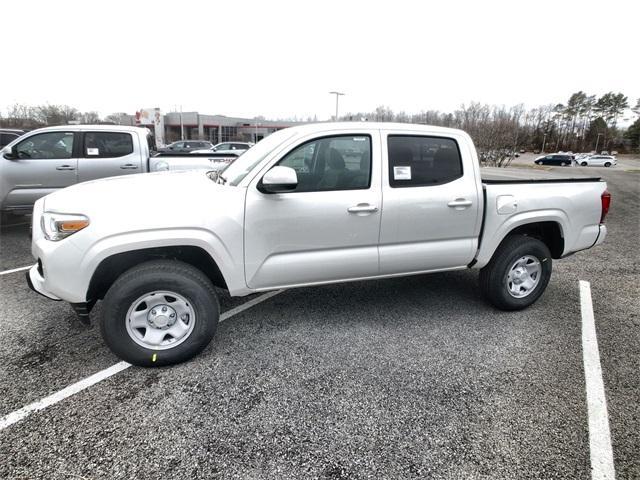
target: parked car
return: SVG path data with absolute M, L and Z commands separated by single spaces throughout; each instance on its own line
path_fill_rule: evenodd
M 6 129 L 2 128 L 0 131 L 0 148 L 4 147 L 25 133 L 23 130 L 15 129 Z
M 573 162 L 573 155 L 565 154 L 549 154 L 549 155 L 537 157 L 534 164 L 541 165 L 567 166 L 571 166 Z
M 351 122 L 310 124 L 277 131 L 250 149 L 221 173 L 181 172 L 131 176 L 79 184 L 51 194 L 36 202 L 33 215 L 32 251 L 37 263 L 26 273 L 29 286 L 49 299 L 68 301 L 85 322 L 96 301 L 102 301 L 100 329 L 107 345 L 121 358 L 136 365 L 159 366 L 187 360 L 202 350 L 214 336 L 220 313 L 215 285 L 237 296 L 278 289 L 473 268 L 480 270 L 480 291 L 497 309 L 520 310 L 534 303 L 543 293 L 551 277 L 552 261 L 604 242 L 607 230 L 603 222 L 611 201 L 604 182 L 597 178 L 579 179 L 542 172 L 481 169 L 471 138 L 461 130 L 410 124 Z
M 147 128 L 104 125 L 70 125 L 44 128 L 29 132 L 14 140 L 0 151 L 0 211 L 5 217 L 7 212 L 30 213 L 34 203 L 37 199 L 56 190 L 82 182 L 107 177 L 165 170 L 186 170 L 193 169 L 216 170 L 226 167 L 231 160 L 237 158 L 237 154 L 221 154 L 217 153 L 200 156 L 170 152 L 154 156 L 154 146 L 150 132 Z
M 159 149 L 159 151 L 166 151 L 179 153 L 183 152 L 185 153 L 194 151 L 199 150 L 209 150 L 213 148 L 213 144 L 207 141 L 193 140 L 187 140 L 185 141 L 177 141 L 170 144 L 163 148 Z
M 616 157 L 609 155 L 591 155 L 577 159 L 577 163 L 581 166 L 600 166 L 609 167 L 617 165 Z
M 219 153 L 228 154 L 232 153 L 237 154 L 241 154 L 243 153 L 254 145 L 253 143 L 239 142 L 228 142 L 224 143 L 220 143 L 216 145 L 209 149 L 196 150 L 191 153 Z

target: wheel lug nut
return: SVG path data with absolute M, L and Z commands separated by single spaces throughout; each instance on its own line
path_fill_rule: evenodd
M 174 312 L 173 314 L 172 312 L 170 315 L 170 318 L 174 318 L 175 316 Z
M 156 314 L 156 310 L 151 310 L 151 314 L 154 315 Z
M 184 321 L 188 319 L 188 314 L 184 313 L 186 314 L 182 314 L 180 318 Z
M 162 308 L 162 312 L 166 312 L 167 311 L 167 307 L 165 306 L 163 307 Z

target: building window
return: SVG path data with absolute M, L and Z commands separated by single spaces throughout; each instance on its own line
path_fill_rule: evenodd
M 233 140 L 237 135 L 237 127 L 229 126 L 222 126 L 222 136 L 220 140 L 220 142 L 227 142 Z

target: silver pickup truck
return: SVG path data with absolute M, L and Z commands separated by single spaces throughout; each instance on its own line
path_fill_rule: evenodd
M 224 168 L 240 154 L 213 153 L 201 155 L 172 153 L 156 154 L 150 131 L 146 128 L 104 125 L 69 125 L 43 128 L 26 133 L 0 150 L 0 212 L 30 213 L 34 203 L 37 199 L 58 189 L 94 179 L 130 174 L 168 170 L 204 169 L 209 171 Z
M 426 126 L 382 123 L 322 123 L 281 130 L 262 140 L 221 172 L 165 172 L 87 182 L 54 193 L 37 201 L 34 208 L 32 251 L 37 262 L 26 275 L 31 288 L 52 299 L 68 301 L 86 321 L 95 302 L 103 300 L 100 326 L 105 341 L 118 356 L 136 365 L 164 365 L 186 360 L 201 351 L 212 339 L 220 315 L 215 285 L 236 297 L 269 290 L 473 268 L 480 270 L 480 292 L 498 309 L 513 310 L 525 308 L 541 297 L 551 277 L 552 261 L 602 243 L 607 231 L 603 222 L 611 199 L 601 179 L 549 175 L 545 172 L 527 172 L 517 175 L 503 169 L 481 170 L 472 140 L 460 130 Z

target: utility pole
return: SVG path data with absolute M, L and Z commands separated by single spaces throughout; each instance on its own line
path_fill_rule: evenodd
M 181 136 L 181 140 L 184 140 L 184 128 L 183 121 L 182 104 L 180 107 L 180 122 Z
M 336 100 L 335 113 L 335 121 L 338 121 L 339 105 L 339 96 L 342 96 L 346 94 L 341 92 L 336 91 L 332 91 L 328 93 L 334 95 L 335 95 Z
M 541 153 L 544 154 L 545 145 L 546 141 L 546 136 L 547 136 L 546 132 L 543 136 L 543 140 L 542 149 Z
M 595 146 L 595 150 L 596 154 L 598 154 L 598 150 L 599 138 L 605 134 L 602 133 L 598 133 L 597 136 L 597 138 Z

